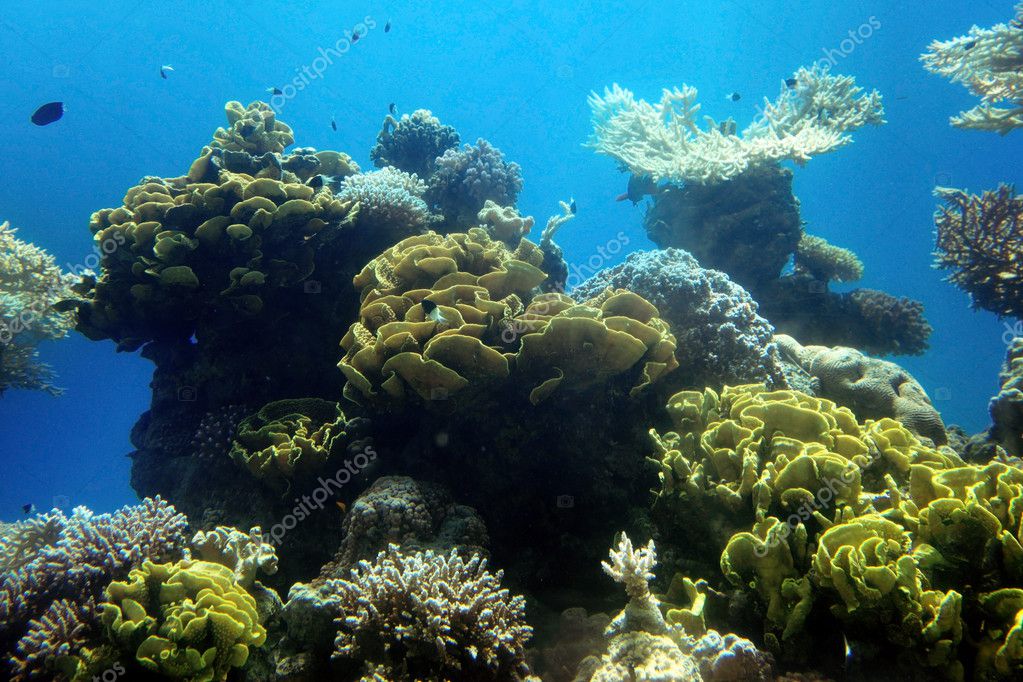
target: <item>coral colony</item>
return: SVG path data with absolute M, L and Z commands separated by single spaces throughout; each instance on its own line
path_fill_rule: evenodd
M 2 223 L 0 387 L 54 390 L 52 374 L 35 360 L 35 344 L 76 331 L 153 361 L 152 403 L 132 431 L 132 483 L 143 501 L 111 514 L 53 510 L 0 526 L 0 635 L 5 679 L 22 680 L 158 679 L 196 681 L 736 681 L 858 679 L 1007 680 L 1023 675 L 1023 341 L 1013 341 L 990 410 L 994 426 L 973 439 L 945 424 L 920 383 L 886 355 L 923 353 L 931 329 L 918 302 L 870 289 L 830 290 L 864 275 L 857 255 L 805 231 L 788 168 L 848 145 L 858 128 L 884 123 L 881 95 L 818 66 L 798 70 L 749 126 L 699 120 L 695 89 L 682 85 L 651 105 L 616 85 L 591 98 L 594 150 L 615 159 L 631 176 L 629 199 L 649 198 L 644 226 L 659 249 L 631 253 L 617 266 L 586 273 L 565 263 L 554 237 L 576 214 L 568 201 L 531 242 L 534 219 L 516 210 L 522 170 L 484 139 L 462 147 L 459 134 L 426 110 L 386 117 L 366 172 L 345 153 L 294 146 L 294 133 L 265 102 L 227 104 L 227 122 L 180 177 L 143 177 L 117 206 L 96 211 L 88 223 L 97 245 L 97 270 L 69 274 Z M 1005 186 L 979 194 L 938 187 L 937 262 L 979 307 L 1011 318 L 1023 314 L 1021 200 Z M 930 45 L 925 67 L 964 85 L 983 101 L 952 124 L 1006 134 L 1023 124 L 1023 4 L 1013 22 Z

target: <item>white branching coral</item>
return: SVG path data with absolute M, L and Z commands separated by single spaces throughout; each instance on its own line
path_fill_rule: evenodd
M 338 198 L 344 202 L 357 202 L 359 207 L 358 220 L 381 228 L 388 228 L 403 234 L 416 233 L 433 219 L 428 206 L 422 197 L 426 190 L 426 184 L 415 174 L 409 174 L 391 167 L 386 167 L 380 170 L 348 176 Z
M 783 84 L 778 98 L 773 102 L 765 100 L 761 114 L 739 135 L 732 121 L 719 123 L 708 117 L 703 128 L 696 121 L 700 109 L 695 88 L 688 86 L 662 91 L 662 98 L 656 105 L 634 97 L 633 93 L 614 84 L 602 96 L 592 92 L 588 101 L 592 111 L 593 135 L 587 144 L 598 152 L 616 158 L 635 175 L 648 175 L 656 182 L 713 184 L 733 178 L 752 166 L 786 160 L 802 164 L 814 156 L 838 149 L 852 141 L 849 133 L 863 126 L 884 124 L 881 96 L 876 90 L 865 94 L 850 76 L 830 75 L 826 69 L 815 65 L 810 69 L 802 68 L 795 74 L 793 86 Z
M 656 565 L 656 549 L 652 539 L 646 546 L 634 549 L 630 538 L 623 532 L 618 542 L 617 549 L 613 548 L 609 551 L 610 562 L 602 562 L 603 571 L 616 582 L 624 584 L 627 593 L 632 600 L 646 600 L 650 595 L 648 582 L 654 579 L 653 569 Z
M 0 394 L 9 388 L 39 389 L 55 394 L 61 392 L 50 384 L 53 376 L 49 368 L 37 362 L 35 345 L 42 340 L 63 338 L 74 325 L 75 317 L 73 313 L 59 312 L 52 307 L 60 300 L 72 297 L 71 287 L 77 279 L 61 271 L 52 256 L 45 251 L 16 237 L 16 230 L 4 221 L 0 226 Z
M 961 84 L 973 94 L 981 98 L 981 104 L 950 119 L 952 125 L 960 128 L 998 132 L 1003 135 L 1023 125 L 1023 1 L 1015 6 L 1015 18 L 1007 23 L 998 24 L 990 28 L 972 27 L 967 35 L 948 40 L 932 42 L 921 58 L 927 70 Z M 1004 102 L 1010 103 L 1010 107 L 994 106 Z
M 260 527 L 254 527 L 247 533 L 233 527 L 219 526 L 209 531 L 198 531 L 191 540 L 191 550 L 196 559 L 220 564 L 232 569 L 237 583 L 246 588 L 253 584 L 258 573 L 273 575 L 278 571 L 278 560 L 274 546 L 263 539 Z

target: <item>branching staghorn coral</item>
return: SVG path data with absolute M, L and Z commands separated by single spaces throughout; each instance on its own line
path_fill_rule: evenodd
M 6 221 L 0 224 L 0 395 L 9 388 L 36 389 L 59 395 L 60 390 L 49 384 L 54 375 L 47 366 L 37 363 L 35 345 L 42 340 L 63 338 L 74 325 L 74 313 L 54 311 L 54 304 L 71 296 L 71 286 L 77 278 L 62 272 L 51 255 L 40 248 L 17 238 L 15 229 Z
M 933 41 L 921 58 L 927 70 L 961 84 L 974 95 L 981 98 L 981 104 L 950 119 L 951 124 L 957 128 L 991 131 L 1004 135 L 1023 126 L 1023 2 L 1015 6 L 1015 18 L 1007 23 L 1001 23 L 989 28 L 972 27 L 967 35 L 957 37 L 947 41 Z M 994 106 L 1003 102 L 1011 103 L 1009 108 Z
M 986 191 L 979 196 L 949 188 L 936 188 L 935 194 L 946 203 L 935 213 L 936 233 L 936 267 L 953 270 L 947 279 L 969 294 L 974 308 L 982 308 L 1003 316 L 1023 317 L 1023 269 L 1019 260 L 1023 255 L 1023 198 L 1016 196 L 1013 187 L 1002 184 L 996 191 Z
M 793 88 L 783 84 L 779 97 L 773 102 L 766 101 L 761 115 L 740 135 L 734 132 L 734 126 L 720 125 L 708 117 L 704 128 L 697 121 L 700 105 L 696 102 L 697 90 L 689 86 L 664 91 L 657 105 L 635 99 L 633 93 L 615 84 L 601 96 L 593 92 L 588 100 L 592 111 L 593 134 L 588 144 L 598 152 L 615 158 L 636 175 L 648 175 L 656 182 L 715 184 L 735 177 L 750 167 L 785 160 L 803 164 L 813 156 L 838 149 L 852 141 L 849 133 L 865 125 L 884 124 L 881 96 L 876 90 L 864 95 L 851 76 L 831 76 L 826 69 L 815 66 L 797 70 Z

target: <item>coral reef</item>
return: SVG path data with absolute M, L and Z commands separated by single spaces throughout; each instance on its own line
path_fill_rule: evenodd
M 476 224 L 477 215 L 489 199 L 500 206 L 514 206 L 523 185 L 520 166 L 513 162 L 506 162 L 500 150 L 481 138 L 473 146 L 465 145 L 462 150 L 449 149 L 436 159 L 436 167 L 429 179 L 425 198 L 430 207 L 444 216 L 443 227 L 461 230 Z
M 503 572 L 491 573 L 486 570 L 486 560 L 476 556 L 464 561 L 454 550 L 448 557 L 428 551 L 404 555 L 395 544 L 378 555 L 374 562 L 361 561 L 348 580 L 338 579 L 327 582 L 329 589 L 336 594 L 339 613 L 334 658 L 365 665 L 388 678 L 468 680 L 521 680 L 529 674 L 524 649 L 532 630 L 525 622 L 525 600 L 500 587 Z
M 266 631 L 259 621 L 255 599 L 237 584 L 232 570 L 218 563 L 182 560 L 174 564 L 157 564 L 147 561 L 131 572 L 126 581 L 114 581 L 106 588 L 102 619 L 108 637 L 123 651 L 130 654 L 145 668 L 171 678 L 197 682 L 226 680 L 230 669 L 243 666 L 248 659 L 250 647 L 261 647 L 266 639 Z
M 936 267 L 952 270 L 947 279 L 969 294 L 973 307 L 986 309 L 1000 316 L 1023 317 L 1023 272 L 1019 264 L 1019 255 L 1023 246 L 1023 198 L 1018 198 L 1011 186 L 1002 185 L 995 191 L 986 191 L 978 197 L 957 189 L 937 188 L 935 194 L 946 203 L 936 212 Z
M 822 238 L 807 234 L 803 234 L 798 244 L 795 254 L 795 268 L 806 270 L 815 280 L 826 281 L 850 282 L 859 280 L 863 274 L 863 264 L 852 251 L 832 245 Z
M 253 584 L 258 573 L 273 575 L 278 570 L 278 560 L 274 547 L 264 540 L 260 527 L 253 527 L 248 534 L 232 527 L 220 526 L 208 532 L 200 531 L 192 537 L 191 546 L 193 555 L 200 560 L 219 564 L 232 570 L 234 574 L 234 581 L 243 587 L 248 588 Z
M 776 349 L 772 343 L 773 327 L 757 313 L 757 305 L 745 290 L 731 281 L 723 272 L 703 269 L 689 253 L 671 248 L 664 250 L 633 252 L 621 264 L 599 272 L 571 291 L 572 295 L 581 300 L 593 298 L 608 288 L 632 291 L 654 304 L 676 338 L 676 355 L 679 365 L 671 380 L 674 385 L 703 386 L 767 381 L 784 385 Z
M 83 507 L 77 507 L 69 518 L 57 510 L 20 524 L 6 534 L 0 548 L 4 570 L 0 577 L 0 634 L 15 679 L 27 679 L 34 675 L 44 675 L 58 663 L 66 674 L 89 666 L 77 652 L 77 644 L 96 636 L 99 624 L 95 605 L 110 581 L 123 577 L 145 561 L 181 557 L 188 546 L 184 531 L 188 521 L 171 506 L 157 498 L 144 500 L 139 506 L 124 508 L 112 514 L 95 515 Z
M 1007 350 L 1005 359 L 999 375 L 999 391 L 989 402 L 989 411 L 993 424 L 988 435 L 991 441 L 999 444 L 1010 456 L 1023 457 L 1023 338 L 1013 338 Z
M 294 136 L 290 126 L 277 120 L 274 110 L 267 103 L 256 101 L 243 108 L 240 102 L 231 101 L 225 107 L 229 127 L 217 129 L 211 146 L 228 151 L 243 152 L 253 155 L 260 155 L 268 153 L 279 154 L 287 147 L 294 143 Z
M 396 120 L 392 115 L 386 117 L 376 143 L 369 156 L 378 168 L 390 166 L 407 173 L 415 174 L 422 178 L 426 178 L 434 172 L 437 159 L 450 149 L 457 149 L 461 139 L 453 127 L 444 125 L 429 110 L 419 109 L 410 114 L 405 114 Z
M 801 68 L 795 73 L 793 86 L 783 84 L 779 97 L 773 102 L 765 101 L 761 114 L 740 134 L 735 133 L 734 122 L 719 124 L 710 118 L 702 129 L 697 120 L 699 108 L 696 89 L 689 86 L 662 91 L 661 100 L 655 104 L 635 99 L 633 93 L 615 84 L 601 95 L 592 92 L 589 100 L 594 130 L 589 145 L 599 153 L 611 156 L 634 174 L 650 176 L 655 182 L 666 180 L 679 185 L 711 185 L 731 179 L 750 169 L 788 159 L 803 164 L 814 156 L 838 149 L 851 141 L 850 133 L 863 126 L 884 124 L 881 96 L 876 90 L 865 95 L 852 77 L 832 75 L 815 64 L 812 68 Z
M 191 450 L 195 456 L 206 459 L 211 459 L 225 456 L 231 451 L 239 423 L 252 413 L 251 409 L 243 405 L 226 405 L 205 415 L 200 422 L 191 442 Z
M 77 278 L 61 271 L 50 254 L 38 247 L 17 238 L 15 230 L 7 221 L 0 223 L 0 396 L 8 389 L 41 390 L 57 396 L 61 391 L 50 383 L 55 376 L 49 367 L 37 361 L 36 345 L 43 340 L 62 339 L 75 324 L 74 313 L 61 311 L 57 303 L 72 296 L 71 287 Z
M 1023 35 L 1019 27 L 1023 22 L 1023 2 L 1015 6 L 1015 19 L 989 28 L 972 27 L 967 34 L 947 41 L 934 41 L 928 47 L 928 51 L 920 57 L 927 70 L 961 84 L 972 94 L 982 99 L 980 104 L 949 119 L 952 125 L 959 128 L 997 132 L 1003 135 L 1023 126 Z M 1009 107 L 995 105 L 1008 102 Z
M 478 214 L 477 219 L 481 225 L 485 226 L 492 237 L 512 247 L 516 245 L 528 234 L 534 223 L 532 216 L 521 216 L 513 206 L 500 206 L 493 201 L 488 199 Z
M 917 435 L 931 439 L 935 444 L 942 445 L 948 441 L 943 422 L 921 385 L 907 372 L 894 363 L 868 356 L 855 349 L 844 347 L 803 346 L 790 336 L 778 335 L 775 340 L 782 354 L 818 380 L 816 394 L 849 408 L 861 418 L 878 420 L 887 417 L 896 419 Z

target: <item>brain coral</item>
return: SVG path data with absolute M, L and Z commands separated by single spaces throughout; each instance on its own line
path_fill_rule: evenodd
M 674 380 L 695 386 L 735 384 L 756 381 L 780 381 L 781 373 L 776 349 L 772 343 L 773 327 L 757 313 L 757 305 L 746 291 L 719 271 L 703 269 L 692 256 L 681 249 L 670 249 L 631 253 L 623 263 L 598 273 L 571 291 L 572 295 L 581 300 L 592 298 L 607 288 L 629 290 L 642 296 L 656 306 L 662 318 L 669 323 L 677 341 L 676 355 L 680 368 Z
M 374 562 L 361 561 L 348 580 L 327 581 L 341 606 L 334 655 L 339 660 L 363 664 L 390 678 L 434 677 L 455 682 L 475 680 L 522 680 L 529 674 L 524 648 L 533 631 L 525 622 L 525 600 L 500 587 L 504 572 L 489 573 L 486 560 L 477 555 L 465 561 L 454 550 L 447 556 L 426 552 L 404 555 L 395 544 L 378 555 Z
M 462 229 L 475 224 L 477 215 L 488 199 L 501 206 L 513 206 L 523 185 L 520 167 L 514 162 L 505 162 L 503 153 L 484 139 L 478 139 L 475 146 L 465 145 L 463 150 L 449 149 L 436 160 L 436 170 L 429 178 L 426 199 L 430 206 L 444 216 L 444 225 Z
M 248 659 L 249 648 L 262 646 L 266 638 L 266 629 L 260 624 L 255 599 L 237 584 L 230 568 L 211 562 L 184 560 L 174 564 L 155 564 L 148 561 L 130 573 L 126 581 L 112 583 L 107 587 L 102 619 L 109 637 L 121 649 L 132 654 L 143 667 L 171 678 L 199 682 L 223 681 L 231 669 L 243 666 Z
M 410 114 L 404 114 L 397 120 L 390 115 L 386 117 L 381 131 L 378 135 L 376 144 L 370 152 L 370 157 L 377 167 L 391 166 L 402 171 L 415 174 L 422 178 L 428 177 L 435 169 L 436 159 L 450 149 L 457 148 L 461 139 L 454 127 L 443 125 L 429 110 L 419 109 Z
M 889 417 L 896 419 L 916 434 L 929 438 L 940 446 L 948 441 L 942 420 L 923 388 L 913 377 L 895 363 L 867 356 L 855 349 L 842 347 L 804 346 L 788 335 L 777 335 L 775 339 L 782 353 L 797 363 L 802 369 L 819 380 L 817 394 L 850 408 L 861 418 L 878 419 Z
M 514 372 L 519 384 L 530 388 L 529 400 L 536 405 L 556 391 L 581 390 L 625 373 L 631 375 L 633 394 L 675 368 L 674 339 L 652 304 L 629 292 L 609 292 L 582 305 L 561 294 L 533 295 L 546 276 L 538 267 L 544 259 L 537 246 L 523 239 L 513 251 L 478 227 L 467 232 L 443 236 L 432 233 L 404 240 L 367 265 L 354 282 L 363 291 L 360 318 L 340 342 L 346 352 L 339 365 L 348 380 L 344 394 L 355 400 L 400 404 L 415 397 L 437 407 L 450 399 L 469 400 L 480 397 L 484 388 L 500 384 Z M 428 316 L 423 301 L 436 305 L 434 316 Z
M 819 632 L 805 626 L 830 615 L 850 638 L 868 641 L 880 651 L 867 665 L 889 672 L 924 667 L 931 675 L 962 679 L 964 667 L 989 680 L 1023 671 L 1011 624 L 1019 610 L 1004 589 L 1023 579 L 1023 548 L 1019 545 L 1020 515 L 1013 511 L 1023 502 L 1023 471 L 996 461 L 981 467 L 968 465 L 949 448 L 927 446 L 891 418 L 859 422 L 851 411 L 826 400 L 788 391 L 769 392 L 758 386 L 740 386 L 717 392 L 681 392 L 672 398 L 668 407 L 678 431 L 655 437 L 660 453 L 662 491 L 658 500 L 666 535 L 681 538 L 696 517 L 704 520 L 727 516 L 733 525 L 716 524 L 721 571 L 733 585 L 756 596 L 766 614 L 766 642 L 783 657 L 813 653 Z

